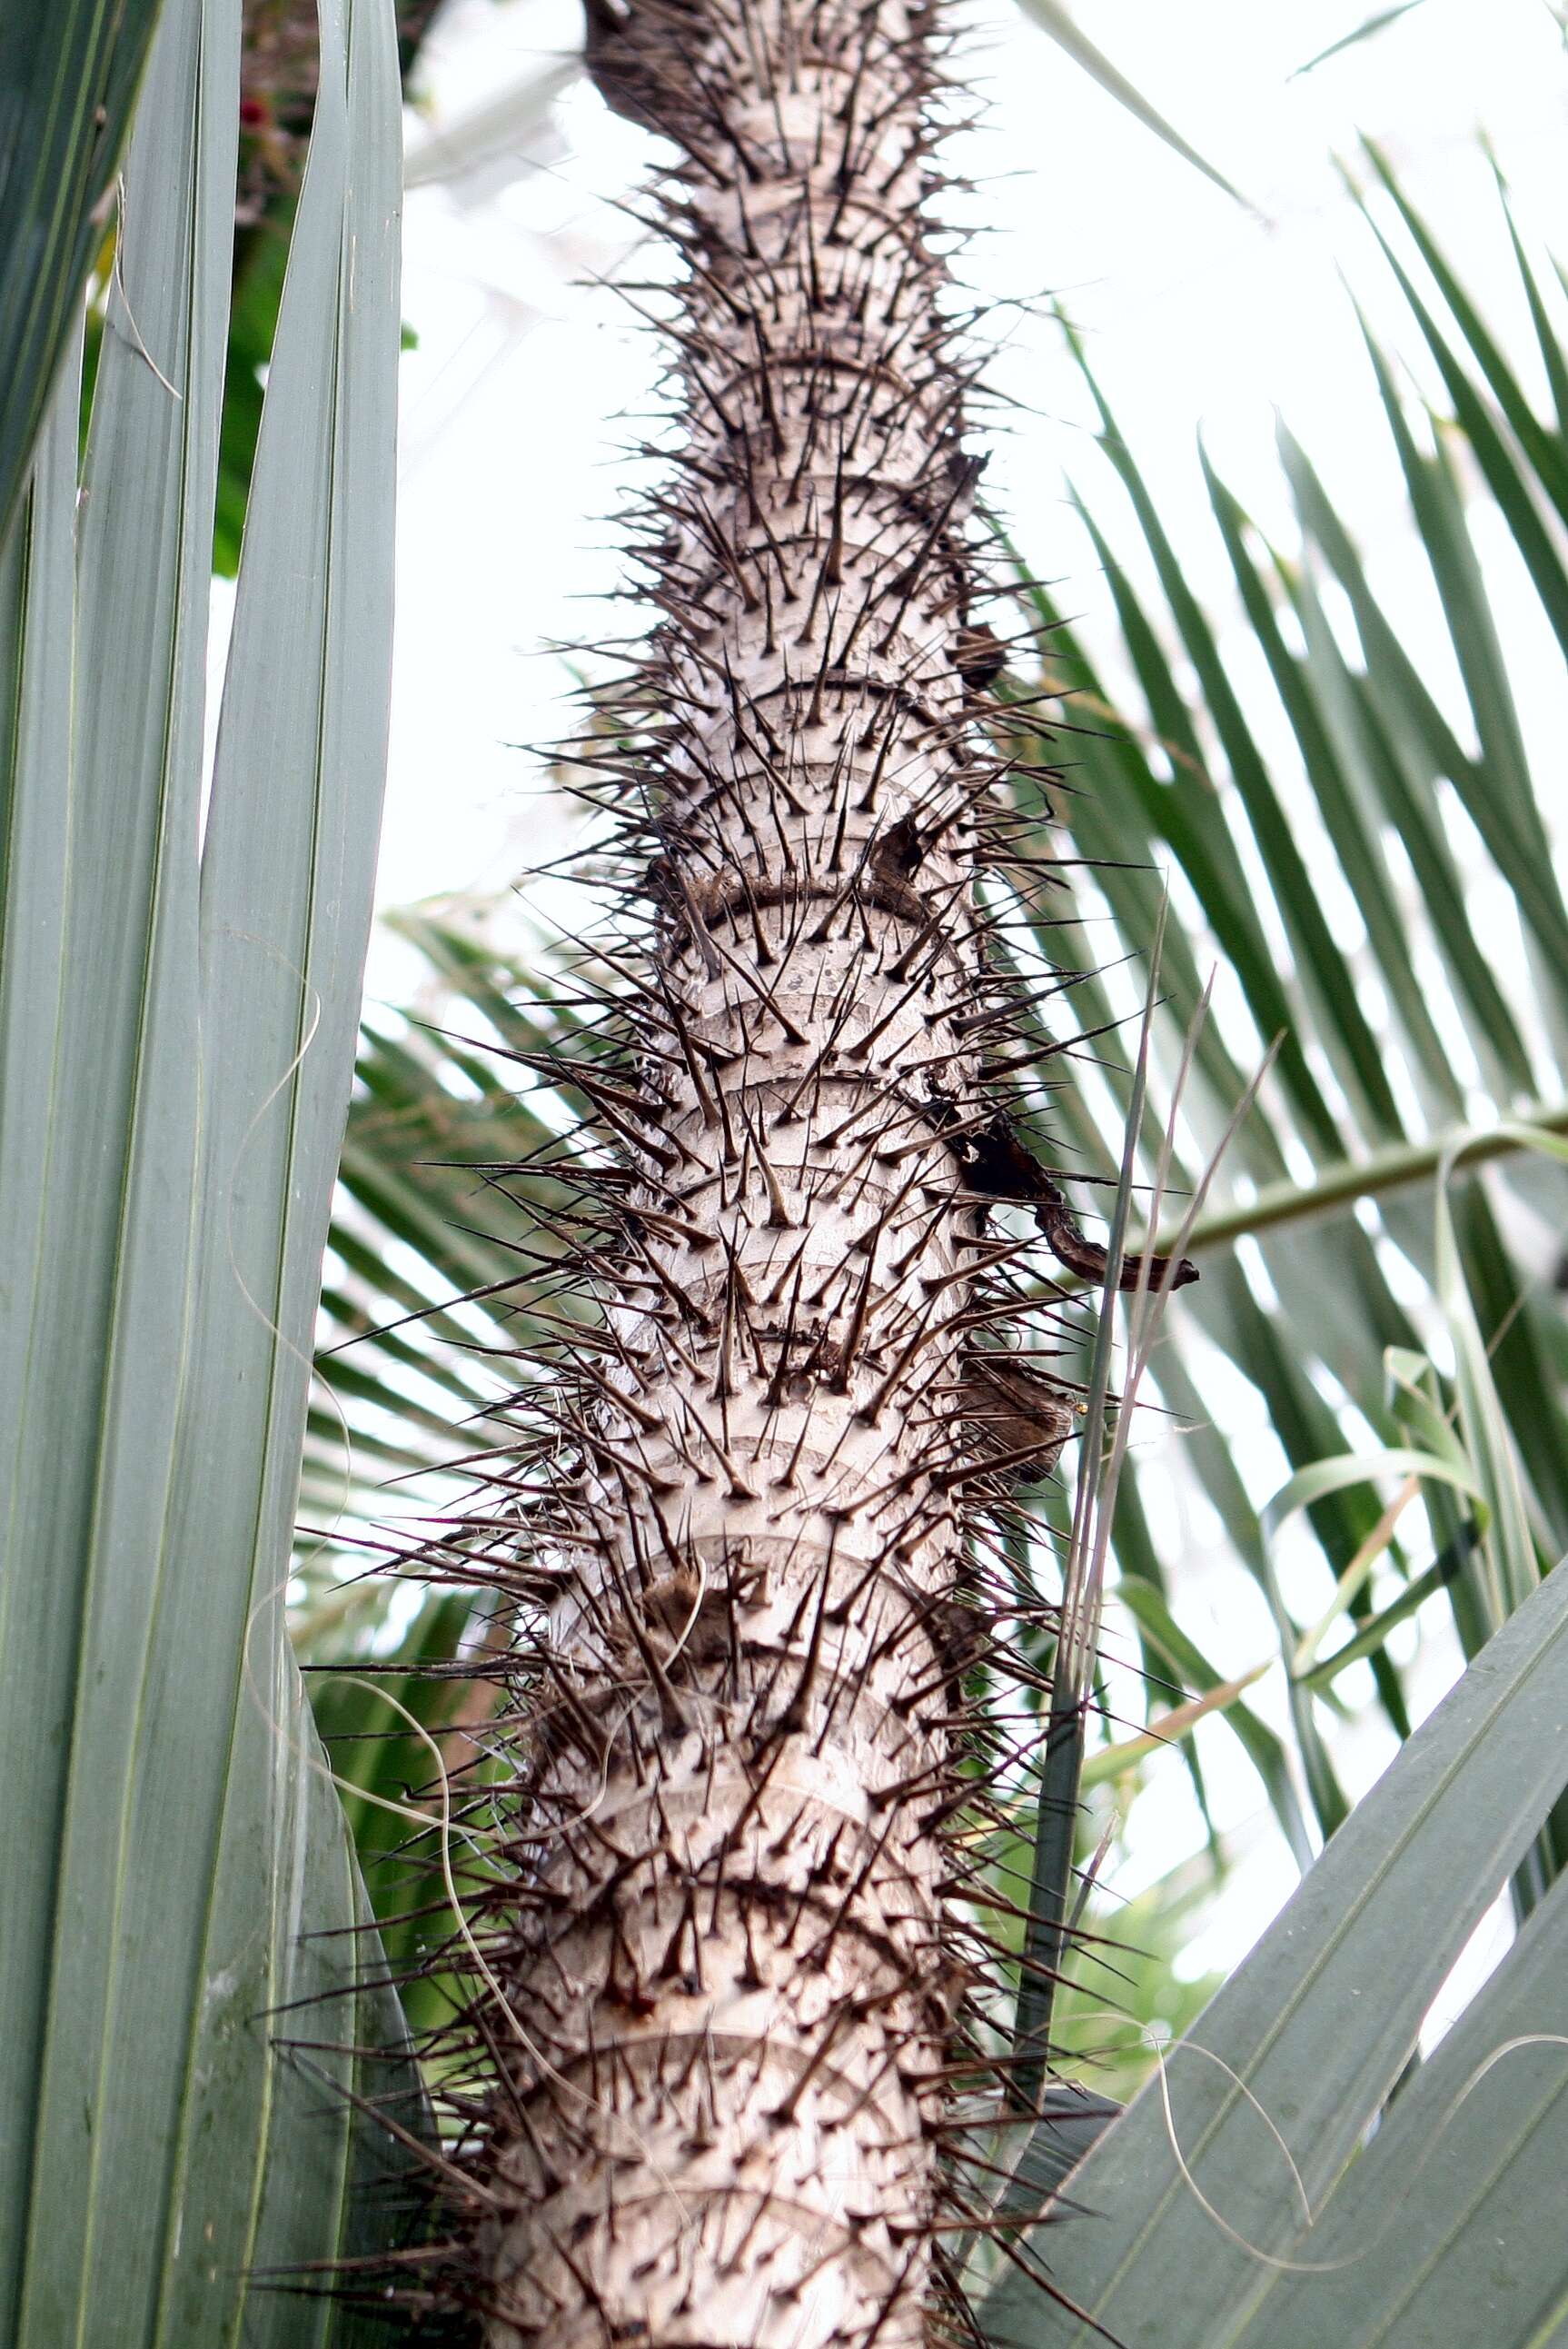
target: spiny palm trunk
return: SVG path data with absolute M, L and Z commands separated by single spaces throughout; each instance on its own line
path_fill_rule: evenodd
M 493 1919 L 478 2013 L 506 2075 L 490 2109 L 482 2284 L 490 2349 L 632 2342 L 717 2349 L 900 2348 L 921 2338 L 931 2282 L 944 2065 L 961 1975 L 949 1918 L 961 1671 L 980 1624 L 967 1538 L 975 1483 L 1003 1462 L 1054 1457 L 1066 1419 L 1047 1384 L 974 1361 L 977 1334 L 1006 1310 L 978 1188 L 1050 1204 L 1049 1187 L 989 1118 L 980 1065 L 1011 1016 L 972 901 L 996 762 L 973 721 L 987 636 L 971 626 L 965 525 L 978 467 L 960 448 L 962 386 L 927 211 L 931 30 L 907 0 L 634 0 L 625 20 L 600 20 L 593 63 L 606 94 L 679 144 L 664 212 L 688 262 L 676 355 L 689 422 L 672 482 L 656 497 L 651 555 L 665 622 L 643 673 L 645 732 L 627 780 L 647 793 L 626 823 L 646 892 L 627 1068 L 579 1075 L 620 1168 L 583 1169 L 602 1233 L 583 1260 L 610 1311 L 556 1388 L 523 1588 L 542 1609 L 517 1884 Z

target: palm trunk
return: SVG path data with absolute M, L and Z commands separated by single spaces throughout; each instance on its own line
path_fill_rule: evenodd
M 663 208 L 688 263 L 676 346 L 688 422 L 672 481 L 655 500 L 650 556 L 665 622 L 647 658 L 626 828 L 646 916 L 625 1067 L 579 1073 L 620 1164 L 600 1174 L 584 1279 L 620 1295 L 555 1389 L 525 1583 L 538 1618 L 517 1873 L 487 1942 L 480 2020 L 507 2074 L 489 2112 L 483 2287 L 490 2349 L 634 2342 L 717 2349 L 901 2348 L 922 2338 L 932 2281 L 944 2069 L 961 1977 L 944 1904 L 954 1860 L 942 1831 L 956 1800 L 958 1677 L 978 1621 L 968 1530 L 988 1462 L 1053 1457 L 1066 1419 L 1047 1388 L 995 1371 L 965 1381 L 975 1333 L 1001 1312 L 976 1173 L 988 1112 L 979 1064 L 1009 1017 L 972 900 L 997 762 L 973 721 L 985 635 L 968 625 L 974 571 L 964 532 L 978 466 L 961 450 L 962 383 L 928 212 L 933 49 L 926 16 L 902 0 L 634 0 L 624 20 L 601 18 L 593 61 L 611 101 L 656 124 L 682 150 Z

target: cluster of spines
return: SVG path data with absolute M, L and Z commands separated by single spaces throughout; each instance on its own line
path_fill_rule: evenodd
M 706 2349 L 830 2341 L 894 2349 L 965 2323 L 949 2236 L 1017 2225 L 984 2171 L 984 2096 L 1011 2106 L 1003 2006 L 1019 1961 L 992 1838 L 1015 1826 L 1039 1730 L 1052 1615 L 1029 1585 L 1022 1489 L 1049 1472 L 1075 1418 L 1057 1362 L 1067 1309 L 1038 1263 L 1037 1240 L 1094 1262 L 1017 1119 L 1052 1053 L 975 881 L 1000 873 L 1013 903 L 1051 877 L 1006 792 L 1004 642 L 976 618 L 984 581 L 971 519 L 980 467 L 960 441 L 973 368 L 925 216 L 942 81 L 925 15 L 882 0 L 638 0 L 630 16 L 593 16 L 600 86 L 682 147 L 661 217 L 686 267 L 673 342 L 687 433 L 646 502 L 642 553 L 661 620 L 576 758 L 600 874 L 614 855 L 624 887 L 583 964 L 591 1041 L 566 1060 L 519 1057 L 588 1105 L 582 1130 L 492 1181 L 526 1184 L 539 1238 L 531 1322 L 556 1329 L 552 1361 L 500 1402 L 480 1504 L 422 1551 L 430 1575 L 494 1588 L 511 1637 L 489 1667 L 505 1689 L 467 1801 L 483 1839 L 460 1935 L 432 1961 L 458 1988 L 451 2023 L 426 2050 L 451 2127 L 440 2165 L 455 2222 L 414 2297 L 470 2310 L 490 2349 L 635 2339 Z

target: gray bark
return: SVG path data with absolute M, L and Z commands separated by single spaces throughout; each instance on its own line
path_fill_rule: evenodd
M 654 812 L 627 818 L 651 907 L 634 1003 L 635 1072 L 583 1079 L 634 1180 L 603 1193 L 618 1254 L 584 1266 L 608 1312 L 550 1406 L 561 1427 L 523 1574 L 545 1608 L 527 1702 L 530 1764 L 511 1907 L 493 1918 L 480 2003 L 508 2077 L 490 2113 L 483 2287 L 490 2349 L 638 2342 L 700 2349 L 903 2348 L 924 2337 L 946 2050 L 962 1980 L 947 1908 L 958 1665 L 978 1619 L 965 1599 L 974 1482 L 998 1453 L 1051 1458 L 1068 1416 L 1040 1381 L 966 1374 L 995 1246 L 964 1174 L 962 1139 L 984 1119 L 980 1052 L 1006 1014 L 972 898 L 995 761 L 973 723 L 976 660 L 965 528 L 977 468 L 961 450 L 961 387 L 927 214 L 931 41 L 903 0 L 634 0 L 629 17 L 596 16 L 593 63 L 612 101 L 656 124 L 682 150 L 663 202 L 689 264 L 676 347 L 689 437 L 654 507 L 651 556 L 665 618 L 640 688 L 649 720 L 635 774 Z

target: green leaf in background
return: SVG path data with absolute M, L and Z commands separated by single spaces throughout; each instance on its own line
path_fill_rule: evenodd
M 371 2196 L 349 2088 L 386 2089 L 387 2064 L 273 2053 L 273 2035 L 395 2052 L 403 2028 L 387 1992 L 356 1986 L 352 1951 L 366 1914 L 350 1847 L 287 1645 L 284 1614 L 319 1262 L 341 1133 L 372 883 L 387 725 L 396 360 L 398 93 L 390 14 L 381 0 L 327 0 L 316 119 L 269 386 L 204 844 L 199 831 L 211 523 L 232 244 L 240 9 L 233 0 L 168 0 L 139 114 L 79 511 L 76 497 L 77 383 L 61 382 L 21 529 L 5 551 L 4 673 L 10 712 L 0 1005 L 4 1026 L 0 1371 L 7 1506 L 0 1566 L 0 1733 L 11 1777 L 0 2093 L 14 2124 L 0 2139 L 0 2330 L 19 2349 L 111 2338 L 129 2349 L 343 2343 L 357 2327 L 335 2301 L 280 2296 L 258 2278 L 338 2256 L 367 2225 L 382 2239 L 406 2222 L 395 2192 Z
M 1085 35 L 1063 0 L 1018 0 L 1023 10 L 1113 98 L 1171 149 L 1237 202 L 1251 210 L 1247 200 L 1221 171 L 1196 151 L 1135 86 Z
M 78 317 L 81 294 L 95 243 L 98 240 L 160 0 L 49 0 L 49 5 L 9 6 L 0 13 L 0 347 L 6 357 L 0 386 L 0 539 L 15 515 L 50 392 Z
M 1386 6 L 1317 52 L 1294 71 L 1292 79 L 1306 75 L 1323 64 L 1375 36 L 1423 4 L 1423 0 L 1397 0 L 1397 5 Z

